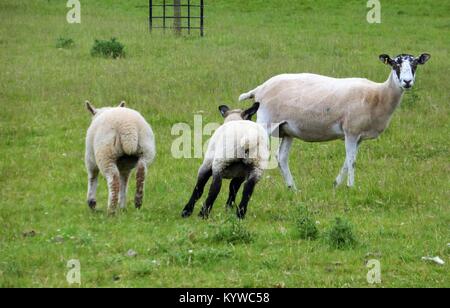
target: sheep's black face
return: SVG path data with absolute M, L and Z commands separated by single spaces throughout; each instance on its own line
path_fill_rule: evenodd
M 260 106 L 260 103 L 255 103 L 252 107 L 246 110 L 237 109 L 235 110 L 230 110 L 229 106 L 224 105 L 220 106 L 219 110 L 221 114 L 224 118 L 225 122 L 236 121 L 248 120 L 250 121 L 252 120 L 252 116 L 256 114 Z
M 418 65 L 422 65 L 426 63 L 430 59 L 431 55 L 427 54 L 422 54 L 420 57 L 416 58 L 414 56 L 407 54 L 402 54 L 392 59 L 387 55 L 381 55 L 380 60 L 386 64 L 391 66 L 393 71 L 395 72 L 394 77 L 399 86 L 403 89 L 410 89 L 414 85 L 415 81 L 416 72 Z

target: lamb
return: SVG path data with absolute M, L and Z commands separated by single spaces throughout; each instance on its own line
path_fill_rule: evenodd
M 288 160 L 293 138 L 297 138 L 307 142 L 323 142 L 338 139 L 345 139 L 346 157 L 343 167 L 335 181 L 335 187 L 340 186 L 347 176 L 347 186 L 354 187 L 354 181 L 355 163 L 359 146 L 363 140 L 376 139 L 388 126 L 392 115 L 401 101 L 404 91 L 411 88 L 415 82 L 415 76 L 417 67 L 426 63 L 430 58 L 429 54 L 425 53 L 417 58 L 411 55 L 403 54 L 393 58 L 385 54 L 378 57 L 381 61 L 391 67 L 391 73 L 387 81 L 383 83 L 377 83 L 364 79 L 354 78 L 338 79 L 311 74 L 288 74 L 276 76 L 250 92 L 241 95 L 239 101 L 253 99 L 261 103 L 257 122 L 264 125 L 268 133 L 273 133 L 282 139 L 278 156 L 279 166 L 288 187 L 296 190 L 295 184 L 289 168 Z
M 115 214 L 118 202 L 121 209 L 125 209 L 128 182 L 131 171 L 136 168 L 136 176 L 137 182 L 136 186 L 135 205 L 138 209 L 142 207 L 144 188 L 144 183 L 148 167 L 154 160 L 156 153 L 155 140 L 153 132 L 150 126 L 142 116 L 136 111 L 125 107 L 125 101 L 115 108 L 96 108 L 86 101 L 86 107 L 93 117 L 92 122 L 87 132 L 85 162 L 88 174 L 88 204 L 91 209 L 96 209 L 96 194 L 98 183 L 98 175 L 100 171 L 106 178 L 109 190 L 108 213 Z
M 223 179 L 231 179 L 227 208 L 232 208 L 241 185 L 245 182 L 243 196 L 237 211 L 238 219 L 244 219 L 247 212 L 247 207 L 256 185 L 262 177 L 264 170 L 267 166 L 269 157 L 268 136 L 262 127 L 256 123 L 251 121 L 252 116 L 256 113 L 259 107 L 259 103 L 255 103 L 252 107 L 244 111 L 240 110 L 232 110 L 224 105 L 218 108 L 225 120 L 224 124 L 216 130 L 209 143 L 204 161 L 198 172 L 198 180 L 192 195 L 182 213 L 182 217 L 186 218 L 192 215 L 196 202 L 201 198 L 204 188 L 210 177 L 212 177 L 212 184 L 206 201 L 200 213 L 200 217 L 207 219 L 209 215 L 221 189 Z

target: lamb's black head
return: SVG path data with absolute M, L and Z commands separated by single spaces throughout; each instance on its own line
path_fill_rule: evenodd
M 415 81 L 416 72 L 418 65 L 423 65 L 431 58 L 430 54 L 425 53 L 417 58 L 411 55 L 407 54 L 403 54 L 399 55 L 393 59 L 388 55 L 384 54 L 379 57 L 382 62 L 392 67 L 394 77 L 396 82 L 400 88 L 405 89 L 410 89 L 414 85 Z
M 252 120 L 252 116 L 256 114 L 260 106 L 260 102 L 256 102 L 253 106 L 246 110 L 237 109 L 233 110 L 232 110 L 227 106 L 222 104 L 219 108 L 220 113 L 221 113 L 225 120 L 225 122 L 236 121 L 248 120 L 250 121 Z

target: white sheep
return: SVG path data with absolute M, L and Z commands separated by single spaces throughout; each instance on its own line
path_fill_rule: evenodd
M 93 117 L 92 122 L 87 132 L 85 162 L 88 173 L 88 204 L 91 209 L 96 209 L 96 194 L 98 183 L 98 175 L 100 171 L 106 178 L 109 190 L 108 213 L 115 214 L 118 202 L 121 208 L 126 208 L 126 197 L 129 177 L 132 170 L 136 168 L 136 177 L 137 183 L 136 187 L 135 204 L 136 208 L 141 208 L 143 199 L 144 183 L 148 166 L 152 163 L 156 154 L 154 134 L 150 126 L 142 116 L 136 111 L 125 107 L 125 101 L 115 108 L 95 108 L 86 100 L 86 107 Z
M 202 195 L 206 184 L 211 176 L 213 178 L 211 187 L 206 201 L 200 213 L 200 217 L 207 218 L 220 191 L 223 179 L 231 179 L 229 197 L 226 205 L 231 208 L 235 202 L 236 196 L 242 184 L 245 182 L 244 188 L 243 197 L 237 211 L 237 216 L 242 220 L 245 216 L 247 211 L 247 207 L 256 185 L 263 175 L 263 171 L 267 166 L 270 153 L 268 147 L 268 137 L 263 127 L 251 121 L 251 117 L 256 113 L 259 107 L 259 103 L 255 103 L 250 109 L 244 111 L 240 110 L 231 110 L 226 106 L 220 106 L 219 109 L 222 115 L 225 119 L 225 123 L 217 129 L 210 140 L 204 161 L 198 172 L 198 180 L 192 196 L 183 211 L 182 216 L 185 218 L 191 216 L 194 209 L 195 204 Z
M 280 169 L 287 184 L 290 188 L 296 189 L 294 181 L 290 171 L 288 161 L 289 153 L 294 137 L 309 142 L 320 142 L 338 139 L 345 139 L 346 153 L 346 160 L 335 182 L 335 186 L 339 186 L 348 174 L 347 185 L 350 187 L 354 186 L 354 168 L 359 145 L 363 140 L 376 138 L 387 128 L 393 113 L 401 101 L 405 89 L 409 89 L 414 85 L 417 66 L 425 64 L 430 58 L 430 54 L 422 54 L 419 58 L 404 54 L 392 59 L 387 55 L 381 55 L 380 60 L 391 67 L 392 71 L 387 81 L 383 83 L 376 83 L 366 79 L 353 78 L 339 79 L 311 74 L 288 74 L 276 76 L 255 89 L 240 96 L 240 102 L 252 98 L 261 103 L 261 107 L 258 112 L 258 123 L 264 124 L 267 130 L 275 125 L 276 134 L 282 139 L 278 157 Z

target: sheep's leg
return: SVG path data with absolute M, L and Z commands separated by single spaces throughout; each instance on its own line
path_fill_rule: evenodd
M 346 136 L 346 149 L 347 163 L 348 171 L 347 186 L 349 187 L 354 187 L 355 169 L 356 161 L 358 150 L 359 141 L 359 137 L 351 136 Z
M 89 207 L 93 210 L 96 208 L 96 195 L 98 184 L 98 179 L 99 171 L 97 167 L 93 167 L 88 169 L 88 185 L 87 202 Z
M 195 206 L 195 203 L 200 199 L 203 194 L 204 190 L 204 188 L 209 179 L 212 175 L 212 169 L 210 168 L 201 168 L 199 172 L 197 183 L 194 190 L 192 195 L 189 201 L 185 207 L 182 213 L 182 218 L 186 218 L 191 216 Z
M 251 198 L 254 191 L 255 187 L 258 182 L 260 177 L 256 176 L 257 175 L 253 175 L 249 177 L 244 186 L 243 197 L 239 206 L 237 210 L 237 217 L 240 219 L 244 219 L 246 215 L 247 211 L 248 204 Z
M 281 145 L 280 145 L 278 158 L 279 162 L 279 166 L 281 170 L 283 176 L 287 185 L 290 189 L 297 190 L 294 180 L 289 167 L 289 155 L 291 148 L 293 140 L 293 138 L 288 136 L 284 137 L 283 137 Z
M 116 165 L 112 165 L 105 169 L 104 173 L 107 180 L 109 192 L 108 208 L 108 212 L 110 215 L 115 214 L 117 207 L 119 197 L 120 185 L 120 173 Z
M 355 167 L 355 163 L 357 155 L 359 142 L 359 138 L 351 135 L 346 135 L 345 139 L 346 157 L 344 164 L 338 176 L 335 181 L 335 188 L 341 185 L 347 176 L 347 187 L 353 187 L 354 185 Z
M 121 209 L 125 209 L 126 207 L 126 200 L 128 187 L 129 177 L 131 172 L 132 171 L 127 169 L 125 170 L 121 170 L 120 173 L 120 186 L 119 201 L 119 205 Z
M 334 183 L 334 187 L 336 187 L 340 186 L 347 176 L 348 172 L 347 161 L 347 157 L 344 162 L 344 164 L 341 170 Z
M 209 193 L 206 201 L 201 211 L 199 216 L 205 219 L 207 219 L 212 209 L 213 205 L 217 198 L 220 192 L 222 184 L 222 175 L 218 174 L 213 174 L 213 179 Z
M 229 195 L 229 197 L 227 203 L 227 208 L 232 208 L 235 202 L 237 194 L 241 186 L 245 180 L 245 178 L 233 178 L 230 184 Z
M 136 175 L 136 189 L 135 202 L 135 206 L 138 210 L 142 207 L 144 191 L 144 187 L 147 170 L 147 165 L 145 161 L 146 160 L 140 159 L 139 160 L 137 164 Z

